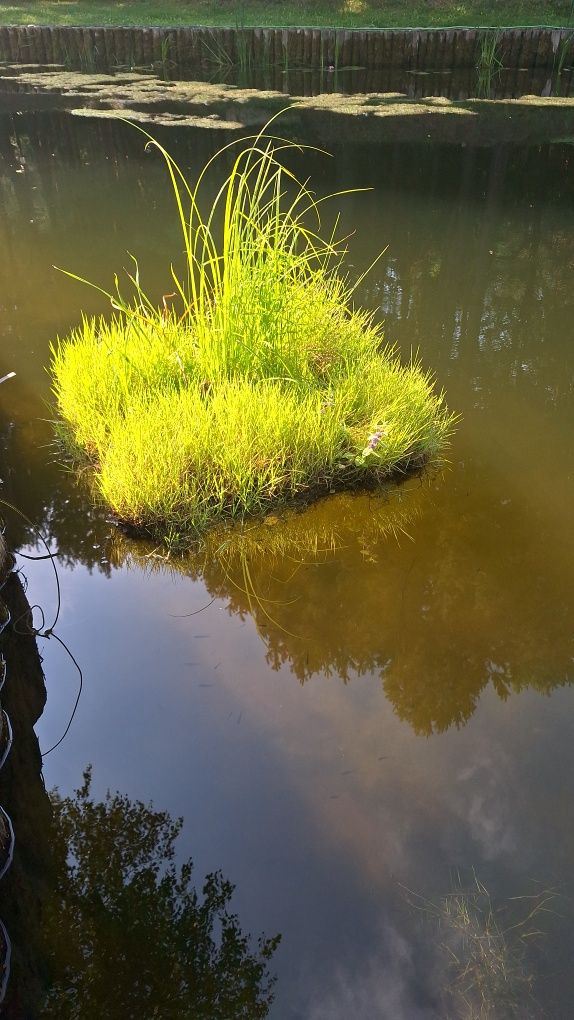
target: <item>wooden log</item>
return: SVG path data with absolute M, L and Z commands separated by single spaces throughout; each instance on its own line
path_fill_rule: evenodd
M 49 27 L 43 26 L 41 29 L 42 42 L 41 42 L 44 59 L 46 65 L 49 65 L 53 63 L 52 45 L 51 35 Z
M 425 67 L 420 69 L 429 70 L 435 70 L 437 65 L 438 32 L 433 29 L 428 31 L 427 47 L 426 54 Z
M 51 44 L 51 38 L 46 26 L 39 27 L 39 45 L 42 61 L 46 65 L 52 63 Z
M 441 29 L 436 33 L 437 37 L 435 63 L 436 70 L 442 70 L 448 65 L 447 56 L 447 33 Z
M 188 59 L 191 66 L 201 67 L 207 62 L 212 62 L 214 58 L 212 54 L 216 54 L 217 38 L 212 30 L 198 27 L 189 30 L 188 43 Z
M 42 64 L 44 62 L 41 56 L 40 50 L 39 29 L 35 26 L 27 26 L 25 30 L 26 32 L 28 53 L 27 58 L 28 63 Z
M 300 68 L 304 66 L 304 38 L 303 31 L 300 27 L 295 30 L 294 49 L 294 65 L 296 68 Z
M 92 42 L 89 28 L 78 28 L 78 46 L 79 66 L 81 70 L 92 71 L 94 63 L 94 56 L 92 50 Z
M 166 47 L 166 58 L 169 68 L 172 70 L 180 66 L 178 46 L 178 37 L 176 27 L 166 29 L 166 36 L 167 40 Z M 144 55 L 144 34 L 143 29 L 140 29 L 141 37 L 142 64 L 145 64 Z
M 283 33 L 282 28 L 273 28 L 272 55 L 272 62 L 275 67 L 283 67 L 283 48 L 282 41 Z
M 306 69 L 310 68 L 311 64 L 312 48 L 312 38 L 310 29 L 304 29 L 303 32 L 303 67 Z
M 0 26 L 0 60 L 4 62 L 10 62 L 10 43 L 8 30 L 8 26 Z
M 152 45 L 153 63 L 161 63 L 162 59 L 162 29 L 154 27 L 152 30 Z M 131 56 L 133 43 L 130 38 L 128 45 L 129 60 L 131 61 Z
M 523 35 L 523 44 L 520 58 L 521 66 L 530 70 L 533 67 L 535 58 L 535 49 L 534 44 L 535 34 L 532 29 L 525 29 Z
M 261 40 L 261 66 L 269 68 L 272 62 L 271 51 L 271 30 L 268 28 L 263 28 Z
M 506 66 L 514 69 L 519 66 L 519 60 L 518 62 L 521 44 L 521 31 L 514 29 L 508 32 L 508 38 L 507 61 Z
M 459 67 L 470 68 L 474 68 L 476 62 L 475 58 L 476 42 L 476 31 L 465 29 L 458 33 L 457 45 L 459 49 Z
M 391 47 L 388 65 L 389 66 L 395 69 L 399 66 L 402 59 L 403 45 L 402 32 L 397 30 L 389 33 L 391 41 Z
M 130 34 L 130 47 L 134 65 L 140 69 L 144 63 L 143 50 L 143 32 L 141 28 L 134 28 Z M 162 39 L 165 38 L 165 33 L 162 29 Z
M 412 70 L 416 69 L 418 61 L 418 50 L 420 35 L 419 31 L 414 30 L 409 32 L 406 40 L 404 56 L 405 64 L 406 69 Z
M 263 62 L 262 56 L 263 54 L 263 29 L 260 27 L 255 27 L 253 30 L 252 54 L 249 58 L 249 48 L 247 42 L 247 33 L 243 37 L 245 44 L 245 49 L 241 51 L 243 55 L 241 61 L 242 65 L 246 62 L 249 67 L 251 60 L 255 66 L 262 66 Z
M 93 27 L 90 31 L 94 57 L 95 65 L 100 69 L 106 66 L 104 37 L 105 29 L 98 27 Z
M 21 56 L 20 59 L 22 63 L 30 63 L 30 43 L 28 34 L 28 30 L 26 26 L 21 26 L 19 30 L 20 42 L 20 52 Z
M 419 35 L 415 69 L 424 71 L 426 68 L 426 58 L 428 46 L 428 41 L 429 35 L 428 31 L 422 30 Z
M 131 67 L 133 62 L 132 43 L 130 36 L 130 29 L 126 27 L 120 28 L 120 33 L 122 40 L 122 50 L 123 58 L 122 62 L 127 68 Z
M 361 53 L 359 61 L 360 65 L 366 69 L 370 66 L 370 32 L 366 29 L 361 29 Z
M 385 31 L 381 33 L 381 42 L 380 57 L 381 61 L 380 66 L 380 70 L 387 69 L 390 65 L 391 67 L 394 33 L 390 31 Z
M 244 33 L 245 45 L 245 58 L 246 66 L 248 67 L 253 65 L 255 57 L 255 29 L 251 28 L 243 29 Z
M 61 33 L 59 27 L 55 26 L 50 28 L 52 52 L 52 59 L 55 64 L 63 65 L 64 61 L 64 53 Z
M 237 62 L 237 55 L 235 41 L 235 31 L 231 28 L 225 28 L 218 31 L 214 30 L 213 42 L 209 44 L 215 47 L 215 52 L 219 54 L 222 61 L 232 65 Z M 199 55 L 197 45 L 193 44 L 191 51 L 191 66 L 197 66 L 199 61 Z M 194 36 L 195 40 L 197 36 L 195 32 Z
M 213 31 L 197 27 L 189 30 L 187 42 L 187 52 L 188 66 L 200 68 L 207 63 L 213 63 L 213 60 L 217 58 L 217 38 Z
M 290 63 L 290 38 L 288 29 L 281 29 L 280 34 L 280 41 L 276 50 L 278 64 L 285 70 L 288 70 Z
M 274 67 L 275 63 L 275 42 L 276 28 L 270 28 L 265 30 L 264 43 L 266 64 L 270 68 Z
M 84 31 L 81 27 L 71 26 L 68 31 L 69 40 L 72 53 L 72 57 L 75 67 L 79 68 L 83 66 L 84 56 L 85 51 L 84 44 Z
M 94 27 L 88 27 L 83 30 L 83 67 L 91 71 L 99 67 L 99 52 L 97 42 L 97 29 Z
M 367 69 L 371 72 L 374 65 L 374 36 L 372 30 L 367 29 L 364 33 L 364 44 L 365 50 L 364 63 Z
M 266 30 L 264 29 L 253 29 L 253 62 L 256 67 L 262 67 L 265 62 L 265 38 L 264 34 Z
M 99 34 L 103 30 L 93 26 L 89 28 L 90 43 L 93 63 L 95 67 L 102 67 L 102 49 Z
M 144 27 L 141 32 L 142 40 L 141 51 L 142 49 L 142 65 L 148 67 L 152 64 L 153 56 L 153 40 L 151 27 Z
M 113 32 L 106 28 L 104 28 L 101 33 L 102 59 L 106 69 L 108 71 L 112 68 L 114 61 L 114 49 Z
M 364 41 L 364 32 L 360 29 L 351 29 L 350 54 L 350 65 L 353 67 L 361 67 L 365 66 Z M 356 85 L 355 81 L 355 86 L 351 85 L 351 91 Z
M 536 68 L 547 68 L 552 66 L 554 56 L 551 38 L 551 34 L 548 30 L 539 31 L 534 66 Z
M 52 41 L 52 53 L 53 63 L 61 65 L 64 63 L 64 56 L 61 35 L 58 27 L 52 27 L 50 30 Z
M 356 32 L 352 29 L 347 29 L 346 34 L 346 48 L 345 67 L 352 67 L 354 62 L 353 49 L 355 45 L 355 38 Z M 352 88 L 350 79 L 347 79 L 350 89 Z
M 338 67 L 342 68 L 350 66 L 350 54 L 351 38 L 349 30 L 343 29 L 338 31 L 339 53 Z
M 455 32 L 451 29 L 447 29 L 443 34 L 443 42 L 442 69 L 451 71 L 453 69 L 455 61 Z
M 512 30 L 502 30 L 499 34 L 498 38 L 497 55 L 504 68 L 510 67 L 510 56 L 512 45 Z
M 461 65 L 461 49 L 459 45 L 459 37 L 461 33 L 457 30 L 451 30 L 452 36 L 452 48 L 451 69 L 453 70 L 458 69 Z
M 38 27 L 38 47 L 40 59 L 40 62 L 45 65 L 53 62 L 50 60 L 51 52 L 48 35 L 43 24 L 42 27 Z
M 333 29 L 328 29 L 326 30 L 322 30 L 323 54 L 323 68 L 335 65 L 335 53 L 336 31 Z
M 124 50 L 123 37 L 120 28 L 113 28 L 113 45 L 115 57 L 115 66 L 120 67 L 124 62 Z
M 321 42 L 321 33 L 320 29 L 312 29 L 311 52 L 311 65 L 314 70 L 319 69 L 322 63 Z
M 9 26 L 8 29 L 9 55 L 10 62 L 18 62 L 20 58 L 19 38 L 17 30 L 15 27 Z

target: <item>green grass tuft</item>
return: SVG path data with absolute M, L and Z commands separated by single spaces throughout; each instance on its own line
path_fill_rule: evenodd
M 88 459 L 93 468 L 96 490 L 121 520 L 156 536 L 183 535 L 190 541 L 214 525 L 343 488 L 372 487 L 397 474 L 441 459 L 454 421 L 419 364 L 402 365 L 369 314 L 351 307 L 354 288 L 341 276 L 342 245 L 320 236 L 320 201 L 280 163 L 280 151 L 293 145 L 260 134 L 237 153 L 230 173 L 205 216 L 201 211 L 200 191 L 213 159 L 192 189 L 167 151 L 147 134 L 148 143 L 163 153 L 171 180 L 187 258 L 184 274 L 172 270 L 176 301 L 157 308 L 141 289 L 137 267 L 130 278 L 135 292 L 128 303 L 117 291 L 109 296 L 115 311 L 113 319 L 84 319 L 79 327 L 52 348 L 52 372 L 65 443 L 78 459 Z

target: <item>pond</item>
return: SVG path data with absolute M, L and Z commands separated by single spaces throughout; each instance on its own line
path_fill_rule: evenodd
M 83 671 L 83 692 L 67 738 L 43 761 L 46 787 L 71 796 L 90 763 L 93 795 L 103 799 L 107 788 L 185 819 L 177 844 L 178 861 L 193 857 L 195 882 L 219 868 L 236 887 L 231 904 L 245 932 L 283 935 L 269 969 L 278 976 L 271 1020 L 356 1020 L 474 1016 L 570 1017 L 574 983 L 571 967 L 574 737 L 574 532 L 570 523 L 574 489 L 574 287 L 574 150 L 566 140 L 543 144 L 441 144 L 426 133 L 416 142 L 393 139 L 382 122 L 376 138 L 346 142 L 344 124 L 329 157 L 307 152 L 303 166 L 320 193 L 357 187 L 372 189 L 341 200 L 351 274 L 359 274 L 385 245 L 387 252 L 357 293 L 407 359 L 416 351 L 461 418 L 444 475 L 412 480 L 379 496 L 335 497 L 286 523 L 274 520 L 246 556 L 173 562 L 118 535 L 56 458 L 50 416 L 49 344 L 87 313 L 106 311 L 105 301 L 52 268 L 59 265 L 106 286 L 134 252 L 148 286 L 158 297 L 170 291 L 169 263 L 177 254 L 177 226 L 161 161 L 145 153 L 139 135 L 126 124 L 50 111 L 0 115 L 0 373 L 17 372 L 1 389 L 2 492 L 33 524 L 11 522 L 24 551 L 39 554 L 37 527 L 56 551 L 62 604 L 58 629 Z M 79 676 L 59 643 L 40 640 L 49 698 L 36 730 L 43 751 L 60 739 L 76 699 Z M 224 130 L 156 129 L 191 176 L 228 137 Z M 31 601 L 53 615 L 56 595 L 50 563 L 21 561 Z

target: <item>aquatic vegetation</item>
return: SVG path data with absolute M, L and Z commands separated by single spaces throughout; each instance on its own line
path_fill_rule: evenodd
M 158 307 L 142 289 L 137 262 L 129 276 L 134 293 L 127 301 L 117 289 L 108 295 L 115 311 L 111 319 L 88 319 L 52 348 L 52 370 L 64 442 L 77 457 L 92 464 L 97 492 L 123 522 L 159 537 L 175 533 L 192 540 L 211 526 L 343 488 L 373 488 L 389 478 L 441 461 L 454 422 L 428 374 L 415 362 L 402 364 L 369 313 L 352 307 L 353 293 L 364 277 L 351 285 L 341 272 L 344 249 L 333 233 L 325 240 L 319 235 L 321 201 L 280 162 L 279 154 L 296 146 L 261 134 L 240 149 L 207 214 L 203 214 L 200 190 L 215 159 L 234 150 L 233 142 L 209 161 L 192 189 L 168 152 L 146 133 L 147 143 L 161 152 L 169 172 L 185 250 L 185 271 L 171 267 L 175 290 Z
M 488 30 L 481 33 L 479 40 L 479 49 L 476 66 L 477 72 L 477 94 L 479 98 L 490 98 L 493 81 L 503 68 L 502 62 L 499 57 L 501 32 Z
M 487 1020 L 493 1016 L 525 1019 L 540 1016 L 540 1008 L 533 994 L 535 980 L 528 954 L 528 946 L 545 933 L 542 924 L 543 916 L 552 913 L 557 894 L 554 889 L 535 886 L 526 894 L 495 904 L 492 895 L 473 870 L 469 882 L 464 884 L 460 875 L 455 876 L 452 890 L 439 900 L 433 901 L 410 890 L 405 890 L 407 902 L 426 917 L 435 929 L 435 943 L 447 966 L 447 977 L 443 991 L 445 1014 L 471 1020 Z

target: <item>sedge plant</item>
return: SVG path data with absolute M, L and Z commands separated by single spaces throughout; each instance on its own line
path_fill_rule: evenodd
M 402 364 L 369 313 L 353 307 L 353 293 L 363 276 L 352 286 L 342 274 L 343 245 L 332 232 L 325 240 L 320 234 L 321 200 L 283 164 L 283 154 L 297 146 L 263 132 L 234 151 L 232 142 L 208 162 L 192 187 L 170 154 L 155 139 L 143 132 L 164 158 L 171 183 L 185 254 L 184 272 L 171 268 L 175 300 L 157 307 L 142 289 L 136 261 L 130 275 L 131 298 L 122 297 L 116 276 L 111 318 L 84 318 L 79 327 L 53 345 L 51 366 L 63 440 L 76 457 L 91 464 L 95 491 L 121 521 L 155 537 L 177 534 L 185 542 L 196 538 L 212 526 L 344 488 L 374 487 L 390 477 L 441 460 L 454 422 L 428 374 L 416 363 Z M 232 167 L 207 211 L 203 211 L 201 188 L 218 158 L 232 150 Z

